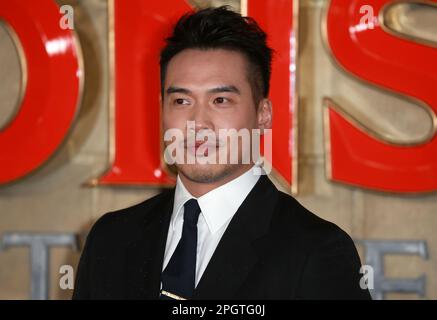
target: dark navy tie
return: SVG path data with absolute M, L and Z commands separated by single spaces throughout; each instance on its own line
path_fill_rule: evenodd
M 191 298 L 193 294 L 195 286 L 196 263 L 197 245 L 197 223 L 201 210 L 196 199 L 189 199 L 184 205 L 184 218 L 182 234 L 181 238 L 170 260 L 162 273 L 161 278 L 162 284 L 161 299 L 174 298 L 174 295 L 187 299 Z

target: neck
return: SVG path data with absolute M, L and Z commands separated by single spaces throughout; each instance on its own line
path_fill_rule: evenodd
M 252 168 L 253 164 L 247 164 L 240 167 L 235 171 L 219 180 L 211 182 L 199 182 L 193 181 L 188 178 L 180 171 L 179 174 L 181 180 L 187 190 L 192 195 L 197 198 L 231 181 L 240 176 Z

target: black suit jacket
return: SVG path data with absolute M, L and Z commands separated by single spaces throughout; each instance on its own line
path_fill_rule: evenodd
M 230 222 L 194 292 L 193 299 L 370 299 L 369 291 L 360 289 L 360 260 L 351 238 L 337 226 L 318 217 L 304 208 L 292 197 L 277 190 L 267 176 L 261 176 Z M 174 188 L 132 207 L 105 214 L 94 225 L 88 236 L 80 261 L 73 295 L 73 299 L 155 299 L 159 297 L 161 271 L 169 224 L 173 206 Z

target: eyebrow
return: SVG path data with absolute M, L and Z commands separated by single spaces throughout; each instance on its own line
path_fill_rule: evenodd
M 226 85 L 224 86 L 216 87 L 208 90 L 207 92 L 210 93 L 214 93 L 229 92 L 233 93 L 240 94 L 240 90 L 236 87 L 232 85 Z M 188 94 L 193 93 L 188 89 L 180 87 L 171 86 L 167 88 L 166 93 L 168 95 L 174 93 L 179 93 Z
M 191 93 L 191 91 L 185 88 L 171 86 L 167 88 L 166 93 L 168 95 L 174 93 L 182 93 L 187 94 Z
M 226 86 L 222 86 L 210 89 L 210 90 L 207 91 L 210 93 L 214 93 L 229 92 L 233 93 L 240 94 L 240 90 L 236 87 L 232 85 L 228 85 Z

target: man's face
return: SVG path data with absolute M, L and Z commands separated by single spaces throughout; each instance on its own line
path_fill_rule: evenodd
M 169 129 L 180 129 L 187 141 L 187 131 L 188 121 L 195 121 L 194 129 L 197 134 L 206 130 L 212 130 L 215 134 L 219 141 L 219 129 L 234 129 L 239 130 L 243 128 L 252 129 L 259 128 L 260 121 L 264 120 L 266 114 L 260 116 L 254 101 L 247 71 L 248 63 L 244 55 L 238 52 L 222 49 L 199 50 L 195 49 L 186 49 L 174 56 L 170 61 L 167 68 L 164 86 L 162 103 L 164 132 Z M 204 183 L 217 182 L 249 166 L 241 163 L 242 152 L 250 152 L 246 146 L 242 146 L 240 138 L 238 150 L 239 159 L 238 164 L 225 163 L 219 164 L 218 157 L 220 145 L 213 149 L 213 154 L 200 154 L 216 158 L 216 164 L 189 164 L 185 161 L 184 164 L 176 164 L 179 172 L 192 181 Z M 201 141 L 197 139 L 197 145 L 193 148 L 184 148 L 185 159 L 188 153 L 196 151 Z M 164 144 L 168 145 L 172 142 L 168 141 Z M 230 143 L 226 148 L 230 149 Z M 205 150 L 205 144 L 202 149 Z

